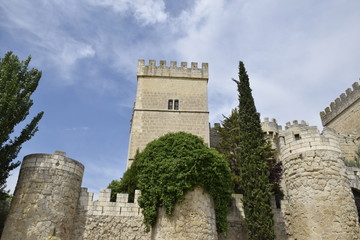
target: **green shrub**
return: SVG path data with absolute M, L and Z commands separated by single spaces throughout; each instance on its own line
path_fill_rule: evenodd
M 140 207 L 143 208 L 144 221 L 148 231 L 156 222 L 159 207 L 164 207 L 167 214 L 171 215 L 173 213 L 176 203 L 180 203 L 184 199 L 184 195 L 189 191 L 193 190 L 197 186 L 201 187 L 213 197 L 215 208 L 217 231 L 220 233 L 227 231 L 227 212 L 231 197 L 231 188 L 232 182 L 230 169 L 222 155 L 218 153 L 215 149 L 211 149 L 205 145 L 202 139 L 189 133 L 181 132 L 177 133 L 170 133 L 160 138 L 149 143 L 145 149 L 136 156 L 136 164 L 138 185 L 142 193 L 139 202 Z
M 111 201 L 114 202 L 116 201 L 116 194 L 119 193 L 125 193 L 129 194 L 129 202 L 134 202 L 134 197 L 136 188 L 137 189 L 139 189 L 137 183 L 137 176 L 136 161 L 136 157 L 135 155 L 135 160 L 131 166 L 127 170 L 124 174 L 122 178 L 119 180 L 113 180 L 108 186 L 108 188 L 112 190 L 111 193 Z

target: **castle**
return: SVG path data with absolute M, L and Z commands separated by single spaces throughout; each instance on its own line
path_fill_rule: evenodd
M 53 154 L 32 154 L 25 157 L 22 164 L 18 181 L 1 240 L 29 240 L 48 239 L 74 240 L 157 239 L 247 239 L 246 229 L 240 194 L 234 194 L 228 218 L 229 230 L 227 236 L 217 235 L 215 226 L 213 204 L 209 196 L 198 188 L 186 194 L 184 201 L 177 206 L 173 216 L 168 216 L 160 209 L 157 223 L 149 233 L 145 232 L 141 210 L 137 203 L 140 192 L 136 190 L 134 202 L 128 202 L 128 194 L 117 194 L 116 202 L 110 202 L 110 189 L 101 189 L 98 200 L 93 200 L 94 194 L 81 187 L 84 168 L 82 164 L 66 156 L 64 152 L 57 151 Z M 354 163 L 355 152 L 360 146 L 360 88 L 357 82 L 320 114 L 324 128 L 323 132 L 303 121 L 299 122 L 287 123 L 284 129 L 273 119 L 265 118 L 262 124 L 263 131 L 270 140 L 277 153 L 277 160 L 282 162 L 283 168 L 281 186 L 284 196 L 279 205 L 272 201 L 277 239 L 330 239 L 360 239 L 360 232 L 358 212 L 360 195 L 360 183 L 359 168 L 345 166 Z M 208 73 L 208 65 L 204 62 L 200 69 L 197 63 L 191 63 L 190 68 L 184 61 L 179 67 L 175 61 L 168 66 L 164 60 L 158 66 L 152 59 L 147 66 L 144 60 L 139 60 L 137 72 L 138 85 L 131 126 L 127 167 L 131 165 L 137 150 L 142 150 L 148 142 L 170 132 L 185 131 L 202 137 L 207 144 L 212 145 L 216 139 L 212 137 L 216 132 L 209 128 L 207 91 Z

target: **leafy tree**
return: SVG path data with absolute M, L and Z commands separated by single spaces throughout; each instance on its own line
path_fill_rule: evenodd
M 5 199 L 1 199 L 0 202 L 0 237 L 2 234 L 5 223 L 5 221 L 9 211 L 11 199 L 12 199 L 12 196 L 8 195 Z
M 236 109 L 232 109 L 231 114 L 227 117 L 223 116 L 225 120 L 221 121 L 221 126 L 216 126 L 215 128 L 220 139 L 218 143 L 215 147 L 219 152 L 224 154 L 226 159 L 228 162 L 231 169 L 232 174 L 233 186 L 233 193 L 242 193 L 240 188 L 239 165 L 239 161 L 237 153 L 237 149 L 239 144 L 239 130 L 240 130 L 238 125 L 239 121 L 239 112 L 238 108 L 234 108 Z
M 184 198 L 185 194 L 196 186 L 200 186 L 213 197 L 216 216 L 216 221 L 217 231 L 220 233 L 227 231 L 227 217 L 228 207 L 231 197 L 231 174 L 227 163 L 219 153 L 214 149 L 209 148 L 198 136 L 183 132 L 177 133 L 169 133 L 160 138 L 149 143 L 144 150 L 137 155 L 134 162 L 137 173 L 137 185 L 141 191 L 141 196 L 139 200 L 140 207 L 143 208 L 144 220 L 148 230 L 155 224 L 157 217 L 157 212 L 159 207 L 165 207 L 166 213 L 170 215 L 173 213 L 176 203 L 180 203 Z
M 112 190 L 111 193 L 111 201 L 115 202 L 116 200 L 116 194 L 119 193 L 125 193 L 129 194 L 129 202 L 134 202 L 135 190 L 138 189 L 138 181 L 137 174 L 136 160 L 138 157 L 138 152 L 135 157 L 135 159 L 131 166 L 126 171 L 123 176 L 120 180 L 112 180 L 112 181 L 108 186 L 108 188 Z
M 257 112 L 251 90 L 248 76 L 245 68 L 243 62 L 239 62 L 239 81 L 235 80 L 238 89 L 239 97 L 239 145 L 237 153 L 239 161 L 240 179 L 241 188 L 243 191 L 243 199 L 244 211 L 250 240 L 270 240 L 275 238 L 273 216 L 270 201 L 272 185 L 269 182 L 269 167 L 267 159 L 271 156 L 271 148 L 264 137 L 261 127 L 260 117 Z
M 26 61 L 20 61 L 11 51 L 5 54 L 4 58 L 0 58 L 0 198 L 6 198 L 7 194 L 5 192 L 6 180 L 9 175 L 9 172 L 19 166 L 20 162 L 12 162 L 17 156 L 21 148 L 21 145 L 32 137 L 38 129 L 37 125 L 43 115 L 43 112 L 38 113 L 22 130 L 18 136 L 14 136 L 14 128 L 21 122 L 25 120 L 33 103 L 31 96 L 36 89 L 41 76 L 41 71 L 34 69 L 28 70 L 28 66 L 32 57 L 28 57 Z

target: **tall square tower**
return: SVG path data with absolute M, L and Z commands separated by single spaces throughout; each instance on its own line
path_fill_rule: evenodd
M 176 62 L 172 61 L 169 66 L 166 66 L 166 61 L 161 61 L 158 67 L 154 60 L 150 60 L 149 65 L 145 65 L 145 60 L 138 60 L 137 78 L 138 84 L 137 89 L 136 100 L 133 111 L 130 134 L 127 168 L 131 166 L 137 150 L 142 151 L 149 142 L 170 132 L 175 132 L 182 131 L 194 134 L 204 139 L 205 142 L 209 144 L 209 127 L 208 94 L 207 88 L 208 80 L 208 63 L 203 63 L 200 69 L 197 63 L 192 63 L 189 69 L 186 62 L 182 62 L 179 68 Z

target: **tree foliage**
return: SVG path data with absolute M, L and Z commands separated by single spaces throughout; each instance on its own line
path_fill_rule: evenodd
M 18 136 L 14 136 L 14 128 L 20 123 L 25 120 L 33 103 L 31 96 L 37 87 L 41 76 L 41 71 L 34 69 L 29 70 L 28 68 L 31 58 L 29 57 L 24 61 L 20 61 L 11 51 L 5 54 L 4 58 L 0 58 L 0 191 L 2 197 L 7 197 L 3 190 L 6 186 L 6 180 L 9 175 L 9 172 L 19 166 L 20 162 L 12 162 L 17 156 L 23 143 L 29 140 L 35 133 L 38 129 L 37 125 L 43 115 L 43 112 L 38 113 L 22 130 Z
M 172 215 L 176 204 L 181 202 L 187 192 L 192 190 L 197 186 L 201 186 L 205 191 L 211 195 L 214 201 L 217 231 L 220 233 L 227 231 L 227 219 L 228 207 L 231 197 L 231 176 L 230 169 L 227 163 L 217 151 L 206 146 L 202 139 L 194 135 L 183 132 L 171 133 L 149 143 L 144 150 L 137 155 L 133 164 L 127 171 L 131 176 L 136 171 L 137 177 L 137 185 L 141 191 L 141 196 L 139 200 L 140 207 L 143 208 L 144 222 L 149 230 L 156 222 L 159 207 L 164 207 L 167 214 Z M 127 189 L 131 189 L 133 185 L 129 184 Z M 131 170 L 132 166 L 137 170 Z
M 270 240 L 275 238 L 273 218 L 270 201 L 272 187 L 269 181 L 269 165 L 267 160 L 271 155 L 271 147 L 267 142 L 261 128 L 260 116 L 257 112 L 251 90 L 248 76 L 245 68 L 243 62 L 239 62 L 239 80 L 234 80 L 237 85 L 239 97 L 239 146 L 237 152 L 239 161 L 240 179 L 241 188 L 243 192 L 243 201 L 245 217 L 248 229 L 250 240 Z
M 221 121 L 221 126 L 215 127 L 217 134 L 220 138 L 219 142 L 215 148 L 221 153 L 223 154 L 228 162 L 231 169 L 232 174 L 233 186 L 233 193 L 242 193 L 240 186 L 239 167 L 239 161 L 237 153 L 237 149 L 239 144 L 239 112 L 238 108 L 234 108 L 236 109 L 232 109 L 231 113 L 228 117 L 223 115 L 224 119 L 225 120 Z
M 112 181 L 108 186 L 109 189 L 111 189 L 111 201 L 115 202 L 116 200 L 116 194 L 119 193 L 125 193 L 129 194 L 129 202 L 134 202 L 135 190 L 140 188 L 138 186 L 137 169 L 136 164 L 137 154 L 134 161 L 131 166 L 127 169 L 123 176 L 120 180 L 112 180 Z

